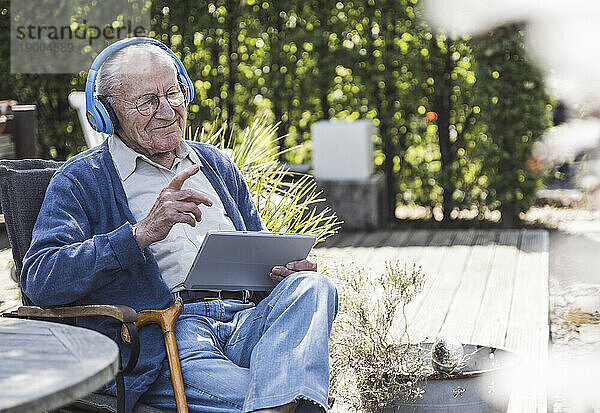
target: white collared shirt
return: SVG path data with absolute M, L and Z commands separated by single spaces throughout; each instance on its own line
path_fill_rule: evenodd
M 196 153 L 183 139 L 176 149 L 176 158 L 170 170 L 154 162 L 130 148 L 117 136 L 108 137 L 108 147 L 122 182 L 130 209 L 138 222 L 147 216 L 162 189 L 168 184 L 177 173 L 194 164 L 200 165 L 200 171 L 185 181 L 183 188 L 193 188 L 208 195 L 213 202 L 211 208 L 200 203 L 199 207 L 202 213 L 202 220 L 193 227 L 184 223 L 175 224 L 166 238 L 149 246 L 157 261 L 162 277 L 172 292 L 182 290 L 181 284 L 185 279 L 207 232 L 211 230 L 235 230 L 234 224 L 227 215 L 222 202 L 210 182 L 202 171 L 202 163 Z

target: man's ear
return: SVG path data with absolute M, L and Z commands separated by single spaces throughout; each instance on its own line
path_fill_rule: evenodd
M 98 95 L 97 97 L 98 101 L 102 103 L 106 110 L 109 116 L 113 128 L 113 132 L 116 132 L 119 128 L 120 124 L 118 118 L 107 97 L 103 95 Z

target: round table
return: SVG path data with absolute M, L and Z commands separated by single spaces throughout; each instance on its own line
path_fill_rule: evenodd
M 8 318 L 0 318 L 0 412 L 37 412 L 55 409 L 93 392 L 116 376 L 118 369 L 118 348 L 115 342 L 100 333 L 87 329 L 56 323 Z

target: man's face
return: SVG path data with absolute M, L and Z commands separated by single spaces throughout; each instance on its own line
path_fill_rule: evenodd
M 147 116 L 142 115 L 134 105 L 117 99 L 113 105 L 120 124 L 118 134 L 128 146 L 152 159 L 156 155 L 173 151 L 178 145 L 183 136 L 185 125 L 185 103 L 174 107 L 166 100 L 165 93 L 178 85 L 176 70 L 170 57 L 160 51 L 151 52 L 141 49 L 133 49 L 125 55 L 126 62 L 122 65 L 124 69 L 121 75 L 122 86 L 118 97 L 131 102 L 136 102 L 142 95 L 153 94 L 159 95 L 159 105 L 155 112 Z

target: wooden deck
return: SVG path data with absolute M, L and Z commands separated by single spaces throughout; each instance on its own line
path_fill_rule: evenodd
M 516 385 L 511 397 L 509 413 L 547 412 L 546 392 L 542 381 L 548 350 L 548 256 L 549 238 L 546 230 L 404 230 L 341 234 L 329 240 L 325 246 L 316 250 L 319 255 L 346 262 L 354 261 L 357 265 L 371 268 L 374 275 L 382 271 L 387 260 L 399 260 L 420 265 L 427 277 L 423 292 L 408 306 L 407 317 L 409 325 L 408 332 L 411 340 L 433 340 L 440 335 L 450 335 L 466 343 L 474 343 L 505 348 L 518 352 L 527 363 L 527 377 L 515 378 L 526 385 Z M 404 332 L 400 317 L 396 317 L 395 339 L 400 341 Z

